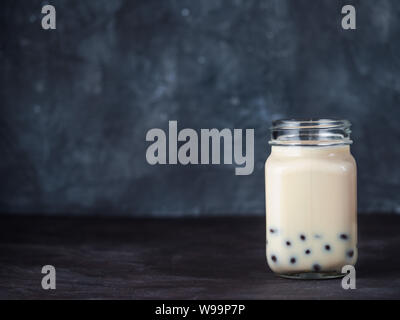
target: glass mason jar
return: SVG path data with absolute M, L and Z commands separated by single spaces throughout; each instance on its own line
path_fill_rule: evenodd
M 307 279 L 329 278 L 342 276 L 342 267 L 346 265 L 355 265 L 357 258 L 357 200 L 356 163 L 350 152 L 350 125 L 348 120 L 335 120 L 319 119 L 317 120 L 280 120 L 273 122 L 271 140 L 271 153 L 265 164 L 267 244 L 266 248 L 268 265 L 277 274 L 284 277 Z

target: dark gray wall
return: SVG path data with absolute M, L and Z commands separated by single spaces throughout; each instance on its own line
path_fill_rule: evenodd
M 0 59 L 0 213 L 171 215 L 264 213 L 264 188 L 263 165 L 268 153 L 268 128 L 272 119 L 291 117 L 323 117 L 346 118 L 353 122 L 354 153 L 359 167 L 359 209 L 363 212 L 400 212 L 400 125 L 400 20 L 400 0 L 333 1 L 287 0 L 197 1 L 161 0 L 53 0 L 57 13 L 57 31 L 44 31 L 40 27 L 42 1 L 2 0 L 0 6 L 1 39 Z M 233 166 L 149 166 L 145 158 L 147 130 L 157 127 L 167 128 L 168 120 L 178 120 L 179 128 L 255 128 L 255 170 L 252 176 L 235 176 Z M 341 30 L 341 7 L 350 2 L 357 7 L 357 31 Z

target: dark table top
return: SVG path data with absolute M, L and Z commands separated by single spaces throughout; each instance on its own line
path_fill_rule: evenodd
M 400 299 L 400 215 L 359 215 L 359 258 L 357 266 L 357 290 L 342 290 L 340 279 L 307 281 L 283 279 L 275 276 L 268 268 L 265 257 L 265 219 L 261 217 L 177 219 L 142 219 L 15 217 L 0 215 L 0 298 L 45 299 L 59 298 L 64 299 L 335 299 Z M 57 289 L 45 291 L 41 287 L 41 268 L 45 265 L 55 265 L 57 278 Z

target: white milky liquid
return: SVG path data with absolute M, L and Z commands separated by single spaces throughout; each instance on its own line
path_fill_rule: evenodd
M 272 152 L 266 163 L 265 169 L 266 195 L 267 247 L 267 260 L 270 267 L 274 272 L 282 274 L 309 272 L 341 272 L 342 266 L 349 264 L 354 265 L 357 259 L 356 172 L 356 164 L 348 145 L 341 146 L 272 146 Z

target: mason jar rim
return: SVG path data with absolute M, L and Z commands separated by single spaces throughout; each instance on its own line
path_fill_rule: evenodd
M 283 130 L 292 129 L 313 128 L 317 129 L 321 128 L 325 129 L 334 128 L 351 128 L 351 121 L 344 119 L 280 119 L 272 122 L 271 130 L 278 130 L 282 129 Z

